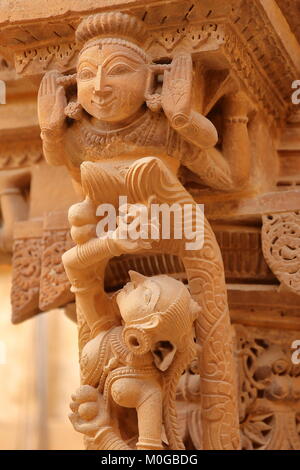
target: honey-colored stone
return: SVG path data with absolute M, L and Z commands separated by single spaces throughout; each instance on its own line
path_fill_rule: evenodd
M 296 2 L 276 0 L 215 0 L 202 2 L 137 0 L 44 2 L 4 1 L 0 12 L 0 79 L 6 80 L 7 105 L 0 105 L 0 198 L 2 226 L 0 230 L 0 261 L 7 262 L 12 253 L 13 274 L 12 287 L 13 323 L 17 323 L 56 307 L 65 308 L 67 316 L 78 322 L 81 386 L 71 397 L 71 421 L 75 429 L 84 435 L 87 449 L 274 449 L 299 449 L 298 368 L 291 361 L 291 346 L 299 331 L 299 149 L 299 110 L 291 101 L 292 83 L 300 78 L 300 49 Z M 190 228 L 196 227 L 196 203 L 205 204 L 204 246 L 188 250 L 186 234 L 179 240 L 171 230 L 169 239 L 163 239 L 161 225 L 156 239 L 124 239 L 121 227 L 137 218 L 136 205 L 150 208 L 152 203 L 193 207 Z M 129 212 L 110 233 L 99 231 L 97 209 L 103 203 L 118 209 L 120 195 L 128 198 Z

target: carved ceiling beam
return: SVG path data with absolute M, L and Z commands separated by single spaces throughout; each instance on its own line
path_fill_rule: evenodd
M 289 291 L 284 292 L 276 285 L 263 285 L 258 284 L 254 285 L 244 284 L 228 284 L 228 295 L 231 318 L 232 322 L 242 324 L 246 326 L 259 326 L 265 328 L 278 328 L 286 330 L 300 330 L 299 305 L 299 297 L 295 294 Z
M 226 200 L 224 196 L 221 205 L 217 195 L 203 195 L 199 189 L 188 189 L 198 204 L 199 203 L 205 204 L 205 213 L 209 220 L 214 221 L 241 221 L 245 220 L 255 222 L 260 221 L 262 216 L 270 214 L 297 211 L 299 210 L 300 190 L 295 188 L 283 191 L 276 191 L 264 193 L 259 196 L 240 199 L 236 196 L 228 195 Z

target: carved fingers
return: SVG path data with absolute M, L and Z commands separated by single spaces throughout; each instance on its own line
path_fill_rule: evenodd
M 113 235 L 114 243 L 120 252 L 125 254 L 126 253 L 133 253 L 142 252 L 142 251 L 151 249 L 152 246 L 150 242 L 146 240 L 139 238 L 135 240 L 134 240 L 129 237 L 125 239 L 126 238 L 119 238 L 119 233 L 118 228 L 114 233 Z
M 181 54 L 174 58 L 172 64 L 170 71 L 166 70 L 164 73 L 164 80 L 162 94 L 162 105 L 166 114 L 169 119 L 178 114 L 189 116 L 191 109 L 191 102 L 192 80 L 193 68 L 191 55 L 187 54 Z
M 93 437 L 101 427 L 108 426 L 110 425 L 110 419 L 108 415 L 103 397 L 93 386 L 85 385 L 79 388 L 72 396 L 72 400 L 70 404 L 71 413 L 69 414 L 69 418 L 75 430 L 88 436 Z
M 120 206 L 120 215 L 117 220 L 118 224 L 117 229 L 113 232 L 112 237 L 119 250 L 123 253 L 133 253 L 149 249 L 151 249 L 151 244 L 149 240 L 151 236 L 151 222 L 149 222 L 147 207 L 142 204 L 134 204 L 126 206 L 126 209 Z
M 64 112 L 67 102 L 64 88 L 60 85 L 57 84 L 57 80 L 61 75 L 56 71 L 51 71 L 46 73 L 41 82 L 38 94 L 38 115 L 40 126 L 42 131 L 51 131 L 53 132 L 62 130 L 62 128 L 66 118 Z
M 170 73 L 172 81 L 173 80 L 184 80 L 190 82 L 192 79 L 192 59 L 190 54 L 181 54 L 179 55 L 173 59 L 172 65 Z

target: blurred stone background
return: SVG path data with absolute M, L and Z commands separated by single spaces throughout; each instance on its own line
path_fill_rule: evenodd
M 62 310 L 54 310 L 46 314 L 42 314 L 19 325 L 12 325 L 11 320 L 10 292 L 11 282 L 11 266 L 0 266 L 0 410 L 0 450 L 58 449 L 83 449 L 81 435 L 74 431 L 68 419 L 68 405 L 71 395 L 79 384 L 79 375 L 77 341 L 77 326 L 65 316 Z

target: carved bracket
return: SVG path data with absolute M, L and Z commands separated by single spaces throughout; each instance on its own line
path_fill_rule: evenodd
M 65 212 L 56 212 L 46 215 L 45 219 L 31 220 L 15 223 L 13 255 L 12 263 L 13 267 L 12 288 L 11 294 L 12 304 L 12 323 L 19 323 L 41 312 L 64 306 L 74 300 L 74 295 L 70 291 L 70 284 L 67 278 L 61 259 L 62 254 L 74 244 L 70 239 Z

